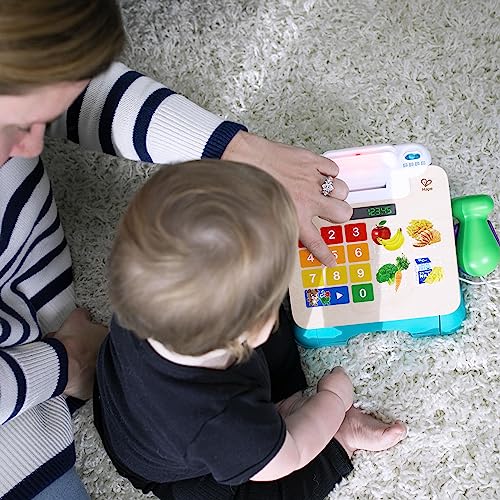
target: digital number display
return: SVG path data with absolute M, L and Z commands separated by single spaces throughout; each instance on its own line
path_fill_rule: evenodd
M 374 218 L 385 217 L 389 216 L 396 215 L 396 204 L 387 204 L 385 205 L 380 205 L 364 207 L 354 208 L 353 213 L 351 220 L 370 218 Z

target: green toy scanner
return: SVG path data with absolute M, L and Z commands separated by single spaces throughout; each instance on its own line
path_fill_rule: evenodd
M 458 264 L 460 269 L 472 277 L 483 277 L 494 271 L 500 261 L 500 242 L 491 223 L 487 220 L 494 207 L 493 199 L 487 195 L 473 195 L 456 198 L 452 200 L 452 215 L 459 223 L 456 243 Z

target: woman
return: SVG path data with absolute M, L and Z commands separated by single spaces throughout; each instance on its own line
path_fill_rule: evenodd
M 132 159 L 165 163 L 203 157 L 220 158 L 251 163 L 268 171 L 284 184 L 291 193 L 299 212 L 301 241 L 326 264 L 333 265 L 333 257 L 310 220 L 316 215 L 341 222 L 349 219 L 352 210 L 344 201 L 348 189 L 342 181 L 333 179 L 333 193 L 321 192 L 327 176 L 335 177 L 339 170 L 334 163 L 308 151 L 275 143 L 248 133 L 242 125 L 226 121 L 200 108 L 183 97 L 114 61 L 121 52 L 124 42 L 124 33 L 119 10 L 114 0 L 3 0 L 0 4 L 0 430 L 0 499 L 88 498 L 74 468 L 75 456 L 71 418 L 66 397 L 86 399 L 91 395 L 97 351 L 107 331 L 103 326 L 93 324 L 85 310 L 76 309 L 71 270 L 71 261 L 46 172 L 38 155 L 42 152 L 45 133 L 70 139 L 83 147 Z M 377 440 L 383 431 L 373 421 L 364 421 L 355 428 L 366 432 L 369 439 Z

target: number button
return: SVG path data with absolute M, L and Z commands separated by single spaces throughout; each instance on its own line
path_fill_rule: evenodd
M 371 281 L 372 278 L 371 273 L 371 267 L 369 263 L 360 264 L 349 266 L 350 279 L 352 283 L 356 283 L 365 282 Z
M 353 244 L 347 245 L 347 250 L 348 258 L 349 262 L 358 262 L 367 261 L 370 259 L 369 252 L 368 243 L 360 243 L 358 244 Z
M 359 223 L 355 224 L 345 224 L 346 242 L 355 242 L 367 240 L 367 232 L 365 223 Z
M 329 248 L 334 256 L 335 256 L 337 263 L 338 264 L 344 264 L 346 261 L 345 254 L 345 250 L 344 246 L 329 246 Z
M 299 252 L 300 264 L 302 268 L 314 267 L 318 267 L 321 266 L 321 262 L 317 259 L 314 256 L 309 250 L 305 249 L 300 249 Z
M 302 280 L 304 288 L 309 288 L 316 287 L 324 285 L 324 279 L 322 269 L 310 269 L 302 271 Z
M 370 283 L 359 285 L 352 285 L 352 292 L 353 302 L 357 303 L 362 302 L 366 302 L 373 301 L 374 299 L 373 285 Z
M 327 285 L 332 285 L 347 284 L 347 271 L 346 266 L 337 266 L 332 268 L 326 268 L 326 281 Z
M 328 244 L 336 244 L 343 243 L 342 227 L 340 225 L 336 226 L 329 226 L 320 228 L 321 235 L 324 241 Z

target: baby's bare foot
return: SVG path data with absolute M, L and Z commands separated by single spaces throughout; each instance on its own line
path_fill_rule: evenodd
M 399 442 L 406 436 L 407 428 L 403 422 L 397 421 L 392 424 L 386 424 L 354 407 L 351 407 L 346 413 L 344 420 L 335 436 L 337 440 L 351 457 L 356 450 L 380 451 L 391 448 Z

